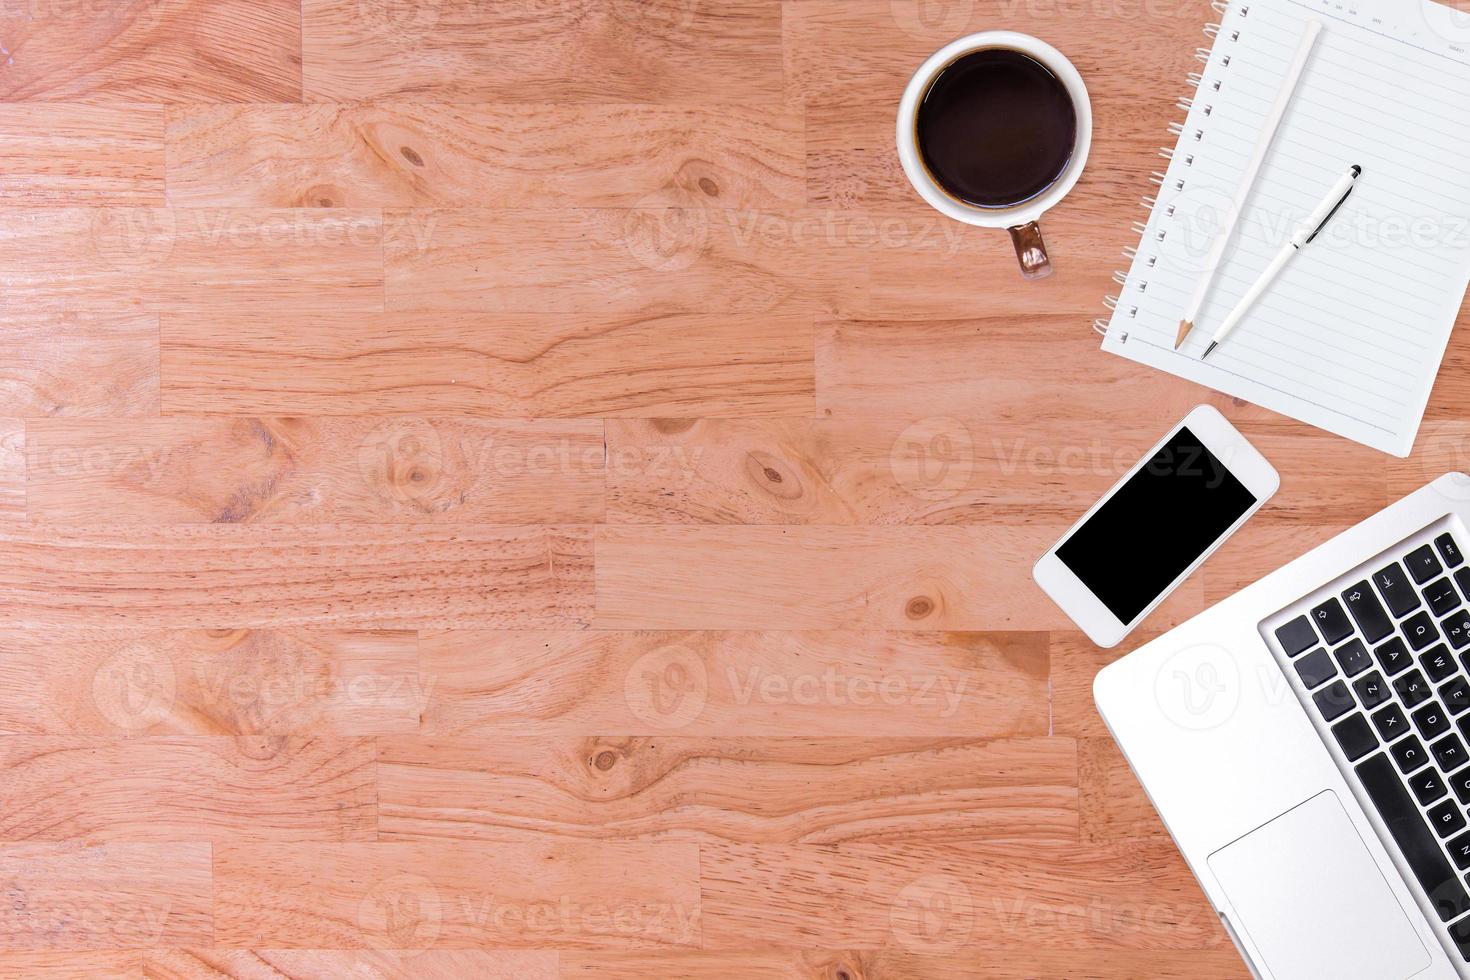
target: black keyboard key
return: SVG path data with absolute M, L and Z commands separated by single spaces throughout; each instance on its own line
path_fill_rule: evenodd
M 1366 648 L 1361 640 L 1355 637 L 1333 651 L 1334 655 L 1342 670 L 1349 677 L 1353 677 L 1372 667 L 1372 660 Z M 1454 671 L 1454 662 L 1450 660 L 1450 669 Z M 1448 659 L 1448 650 L 1445 655 Z
M 1430 824 L 1440 837 L 1445 837 L 1460 830 L 1466 826 L 1466 820 L 1456 801 L 1447 799 L 1429 809 L 1427 816 Z
M 1462 676 L 1458 676 L 1440 687 L 1438 692 L 1440 699 L 1446 706 L 1452 715 L 1457 715 L 1470 708 L 1470 683 Z
M 1367 581 L 1361 581 L 1343 592 L 1341 597 L 1359 629 L 1370 643 L 1376 643 L 1393 631 L 1393 622 L 1383 608 Z
M 1430 746 L 1430 751 L 1440 769 L 1448 773 L 1453 772 L 1458 769 L 1468 761 L 1465 745 L 1457 735 L 1450 734 Z
M 1324 719 L 1330 722 L 1355 707 L 1353 698 L 1346 684 L 1341 680 L 1337 680 L 1313 694 L 1313 700 Z
M 1351 634 L 1352 626 L 1338 601 L 1334 598 L 1330 598 L 1311 610 L 1311 619 L 1328 644 L 1335 644 Z
M 1424 597 L 1431 611 L 1437 616 L 1443 616 L 1455 609 L 1459 604 L 1459 595 L 1447 576 L 1434 581 L 1424 588 Z
M 1353 687 L 1361 704 L 1367 709 L 1372 709 L 1383 703 L 1389 696 L 1388 685 L 1377 670 L 1354 681 Z M 1470 687 L 1467 687 L 1467 698 L 1470 698 Z
M 1355 761 L 1378 747 L 1378 742 L 1365 716 L 1359 712 L 1333 726 L 1332 730 L 1342 750 L 1350 762 Z
M 1432 768 L 1427 768 L 1408 778 L 1407 783 L 1421 806 L 1427 806 L 1446 795 L 1448 791 L 1442 778 L 1438 772 Z
M 1373 714 L 1373 722 L 1381 738 L 1386 742 L 1390 742 L 1409 731 L 1409 722 L 1397 704 L 1390 704 Z
M 1451 857 L 1458 869 L 1463 870 L 1470 868 L 1470 833 L 1465 833 L 1448 842 L 1447 846 Z
M 1393 637 L 1375 649 L 1375 655 L 1387 675 L 1391 677 L 1411 665 L 1412 658 L 1403 640 L 1398 637 Z
M 1470 804 L 1470 769 L 1464 769 L 1445 778 L 1459 801 L 1463 804 Z
M 1318 649 L 1295 663 L 1295 667 L 1304 685 L 1309 689 L 1314 688 L 1336 675 L 1337 671 L 1332 659 L 1324 649 Z
M 1427 740 L 1435 738 L 1449 730 L 1450 722 L 1446 712 L 1439 704 L 1431 702 L 1413 713 L 1412 717 L 1415 725 L 1423 737 Z
M 1429 898 L 1441 920 L 1447 922 L 1470 910 L 1470 898 L 1427 826 L 1416 805 L 1386 757 L 1377 753 L 1355 767 L 1359 780 L 1418 883 Z
M 1462 594 L 1470 595 L 1470 567 L 1465 567 L 1457 570 L 1453 573 L 1453 577 Z
M 1403 622 L 1402 629 L 1414 651 L 1422 650 L 1439 639 L 1439 634 L 1431 617 L 1424 611 L 1420 611 Z
M 1406 774 L 1414 772 L 1429 761 L 1428 756 L 1422 744 L 1417 737 L 1411 736 L 1390 746 L 1390 752 L 1401 771 Z
M 1403 617 L 1420 605 L 1420 600 L 1417 592 L 1409 582 L 1401 566 L 1396 562 L 1374 573 L 1373 580 L 1392 613 L 1397 617 Z
M 1417 669 L 1392 680 L 1392 684 L 1406 707 L 1412 710 L 1431 696 L 1428 684 Z
M 1439 575 L 1443 569 L 1431 546 L 1426 544 L 1407 555 L 1405 559 L 1405 565 L 1416 583 L 1422 584 Z
M 1442 621 L 1441 626 L 1445 636 L 1456 650 L 1463 649 L 1470 641 L 1470 615 L 1462 608 Z
M 1420 656 L 1420 663 L 1431 682 L 1438 683 L 1455 673 L 1457 669 L 1456 660 L 1444 644 L 1438 644 Z
M 1306 616 L 1300 616 L 1276 630 L 1275 634 L 1285 653 L 1290 657 L 1294 657 L 1317 643 L 1316 633 Z
M 1470 917 L 1452 924 L 1448 927 L 1448 931 L 1463 959 L 1470 963 Z
M 1464 560 L 1463 556 L 1454 539 L 1448 531 L 1436 537 L 1435 544 L 1447 567 L 1455 568 L 1462 564 Z

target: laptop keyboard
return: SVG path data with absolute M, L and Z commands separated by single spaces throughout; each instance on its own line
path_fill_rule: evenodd
M 1275 630 L 1276 639 L 1310 696 L 1311 708 L 1326 722 L 1350 769 L 1393 837 L 1404 859 L 1466 961 L 1470 962 L 1470 735 L 1470 571 L 1458 542 L 1449 531 L 1384 563 L 1377 571 L 1308 609 Z

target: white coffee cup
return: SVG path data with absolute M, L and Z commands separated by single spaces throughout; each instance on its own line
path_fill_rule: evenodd
M 1092 120 L 1089 95 L 1081 76 L 1069 60 L 1051 45 L 1029 35 L 1008 31 L 984 31 L 956 39 L 931 55 L 914 73 L 900 101 L 896 129 L 898 155 L 907 178 L 925 201 L 945 215 L 972 225 L 1008 229 L 1024 278 L 1040 278 L 1052 273 L 1051 265 L 1037 222 L 1041 215 L 1061 200 L 1074 187 L 1084 168 L 1090 147 Z M 937 183 L 923 161 L 917 142 L 917 113 L 933 81 L 944 69 L 963 56 L 976 51 L 999 48 L 1023 53 L 1048 68 L 1065 87 L 1076 111 L 1075 143 L 1069 160 L 1056 179 L 1040 193 L 1015 205 L 1003 207 L 979 207 L 952 196 Z

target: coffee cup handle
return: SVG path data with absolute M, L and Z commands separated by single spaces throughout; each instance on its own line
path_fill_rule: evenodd
M 1044 278 L 1052 273 L 1052 267 L 1037 221 L 1032 221 L 1021 225 L 1012 226 L 1008 228 L 1023 278 L 1030 280 Z

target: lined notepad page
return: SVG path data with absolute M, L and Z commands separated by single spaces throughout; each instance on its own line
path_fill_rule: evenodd
M 1410 1 L 1357 4 L 1290 0 L 1234 0 L 1225 15 L 1103 344 L 1104 349 L 1215 388 L 1393 454 L 1408 456 L 1470 276 L 1470 58 L 1470 17 Z M 1325 25 L 1245 207 L 1192 334 L 1178 353 L 1172 349 L 1179 321 L 1277 91 L 1308 18 Z M 1364 169 L 1351 196 L 1317 240 L 1297 254 L 1228 340 L 1201 362 L 1209 337 L 1310 211 L 1353 163 Z

